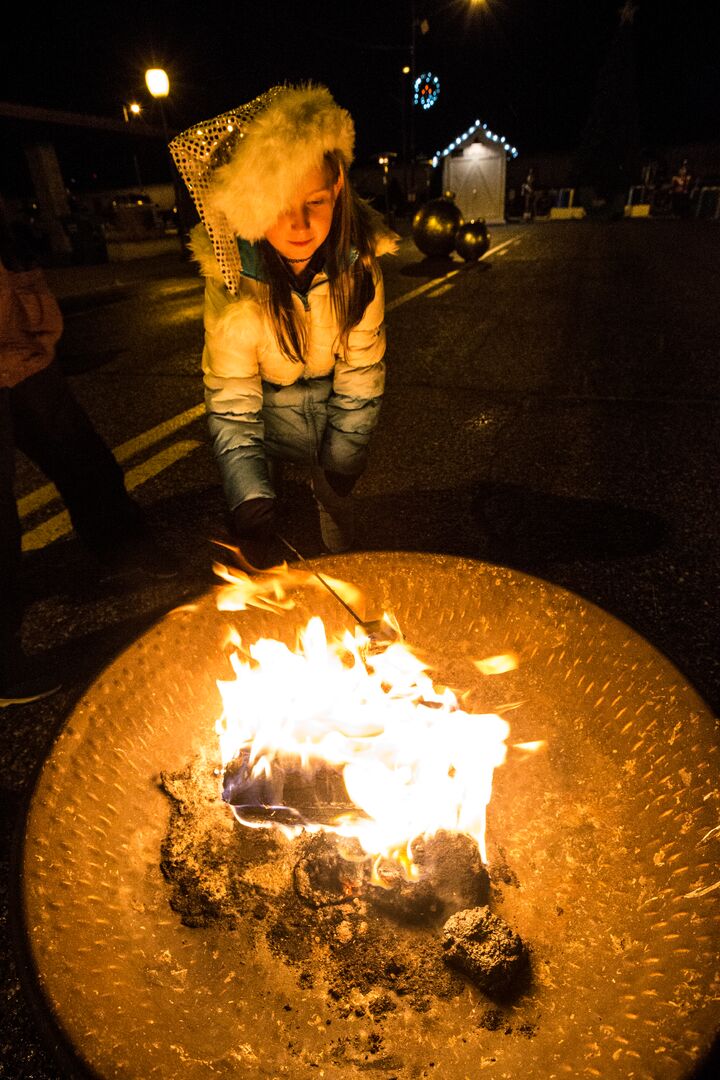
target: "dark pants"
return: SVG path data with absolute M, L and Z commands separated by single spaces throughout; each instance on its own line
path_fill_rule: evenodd
M 142 511 L 126 492 L 123 471 L 78 402 L 57 364 L 53 364 L 11 388 L 0 388 L 0 638 L 18 632 L 22 617 L 22 598 L 19 577 L 21 557 L 21 530 L 14 493 L 15 449 L 20 448 L 57 487 L 68 511 L 75 531 L 92 553 L 103 560 L 118 544 L 144 530 Z

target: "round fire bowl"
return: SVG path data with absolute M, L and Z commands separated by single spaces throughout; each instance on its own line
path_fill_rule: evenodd
M 170 808 L 158 782 L 161 772 L 175 772 L 200 753 L 215 754 L 214 726 L 222 708 L 215 679 L 229 677 L 221 646 L 230 620 L 246 641 L 271 635 L 294 645 L 296 630 L 317 612 L 333 631 L 348 617 L 324 590 L 302 590 L 291 612 L 217 613 L 214 593 L 164 619 L 109 666 L 72 713 L 48 757 L 31 800 L 22 863 L 22 890 L 28 957 L 58 1039 L 73 1049 L 80 1070 L 100 1078 L 321 1077 L 332 1080 L 372 1073 L 397 1080 L 423 1077 L 656 1078 L 688 1077 L 707 1054 L 720 1021 L 718 997 L 718 750 L 713 718 L 677 670 L 636 633 L 588 602 L 546 582 L 497 566 L 448 557 L 393 553 L 363 553 L 316 561 L 315 567 L 363 587 L 374 608 L 393 610 L 408 641 L 427 661 L 437 682 L 464 694 L 468 712 L 501 711 L 511 725 L 509 760 L 496 771 L 488 818 L 488 857 L 493 889 L 491 905 L 522 937 L 531 950 L 531 981 L 515 999 L 498 1006 L 472 987 L 421 1012 L 398 1005 L 381 1020 L 360 1010 L 330 1013 L 321 981 L 309 986 L 260 943 L 250 947 L 242 930 L 185 927 L 169 905 L 169 887 L 158 866 Z M 511 651 L 521 658 L 517 670 L 484 676 L 471 661 Z M 538 740 L 546 745 L 532 754 L 513 745 Z

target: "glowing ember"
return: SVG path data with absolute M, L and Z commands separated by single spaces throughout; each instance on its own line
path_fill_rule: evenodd
M 218 682 L 225 710 L 217 725 L 224 769 L 232 762 L 240 769 L 232 801 L 245 824 L 276 825 L 290 835 L 321 830 L 356 840 L 367 855 L 397 859 L 403 866 L 411 866 L 410 844 L 415 838 L 442 830 L 466 833 L 475 839 L 485 862 L 485 825 L 494 769 L 505 761 L 509 726 L 499 715 L 465 713 L 452 690 L 435 688 L 424 664 L 407 645 L 397 640 L 375 655 L 368 650 L 368 640 L 360 632 L 329 643 L 322 620 L 314 616 L 300 634 L 295 652 L 277 640 L 261 639 L 244 648 L 238 638 L 230 657 L 235 679 Z M 345 797 L 331 800 L 338 813 L 309 816 L 306 807 L 295 809 L 285 799 L 290 773 L 312 779 L 320 774 L 334 775 Z M 258 583 L 253 583 L 250 604 L 289 606 L 286 576 L 271 574 L 266 581 L 270 596 L 257 595 Z M 240 605 L 248 603 L 247 584 L 240 582 Z M 222 591 L 223 610 L 228 610 L 230 591 Z M 236 589 L 241 576 L 234 572 L 230 589 Z
M 510 653 L 484 658 L 480 660 L 474 661 L 474 665 L 484 674 L 501 674 L 511 670 L 515 670 L 519 665 L 519 659 L 516 653 Z

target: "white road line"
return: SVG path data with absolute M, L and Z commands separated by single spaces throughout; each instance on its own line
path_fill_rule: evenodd
M 131 491 L 168 468 L 182 458 L 188 455 L 203 444 L 196 440 L 184 440 L 172 444 L 151 457 L 141 464 L 128 471 L 125 476 L 126 488 Z M 25 533 L 22 539 L 22 551 L 36 550 L 44 547 L 72 531 L 72 525 L 67 511 L 62 511 L 35 528 Z
M 202 415 L 205 410 L 204 404 L 200 404 L 156 426 L 118 446 L 113 452 L 117 460 L 121 462 L 127 460 L 140 451 L 160 441 L 168 435 L 189 424 Z M 59 493 L 53 484 L 46 484 L 18 500 L 18 511 L 21 518 L 25 517 L 59 497 Z
M 471 264 L 465 264 L 440 277 L 432 280 L 387 303 L 385 309 L 386 313 L 396 309 L 403 304 L 431 290 L 454 277 L 458 274 L 468 269 Z M 490 249 L 483 255 L 479 261 L 483 261 L 492 255 L 502 252 L 510 246 L 521 241 L 519 237 L 513 237 Z

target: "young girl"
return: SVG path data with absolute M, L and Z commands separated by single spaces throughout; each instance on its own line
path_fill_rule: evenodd
M 238 546 L 253 567 L 267 566 L 274 553 L 277 462 L 285 460 L 310 466 L 324 545 L 331 553 L 345 550 L 353 543 L 351 491 L 365 467 L 369 440 L 378 420 L 385 374 L 384 292 L 377 256 L 395 250 L 397 238 L 354 192 L 348 178 L 354 143 L 353 121 L 323 86 L 277 86 L 248 104 L 180 134 L 170 147 L 203 223 L 193 230 L 192 249 L 206 279 L 203 366 L 209 427 Z

